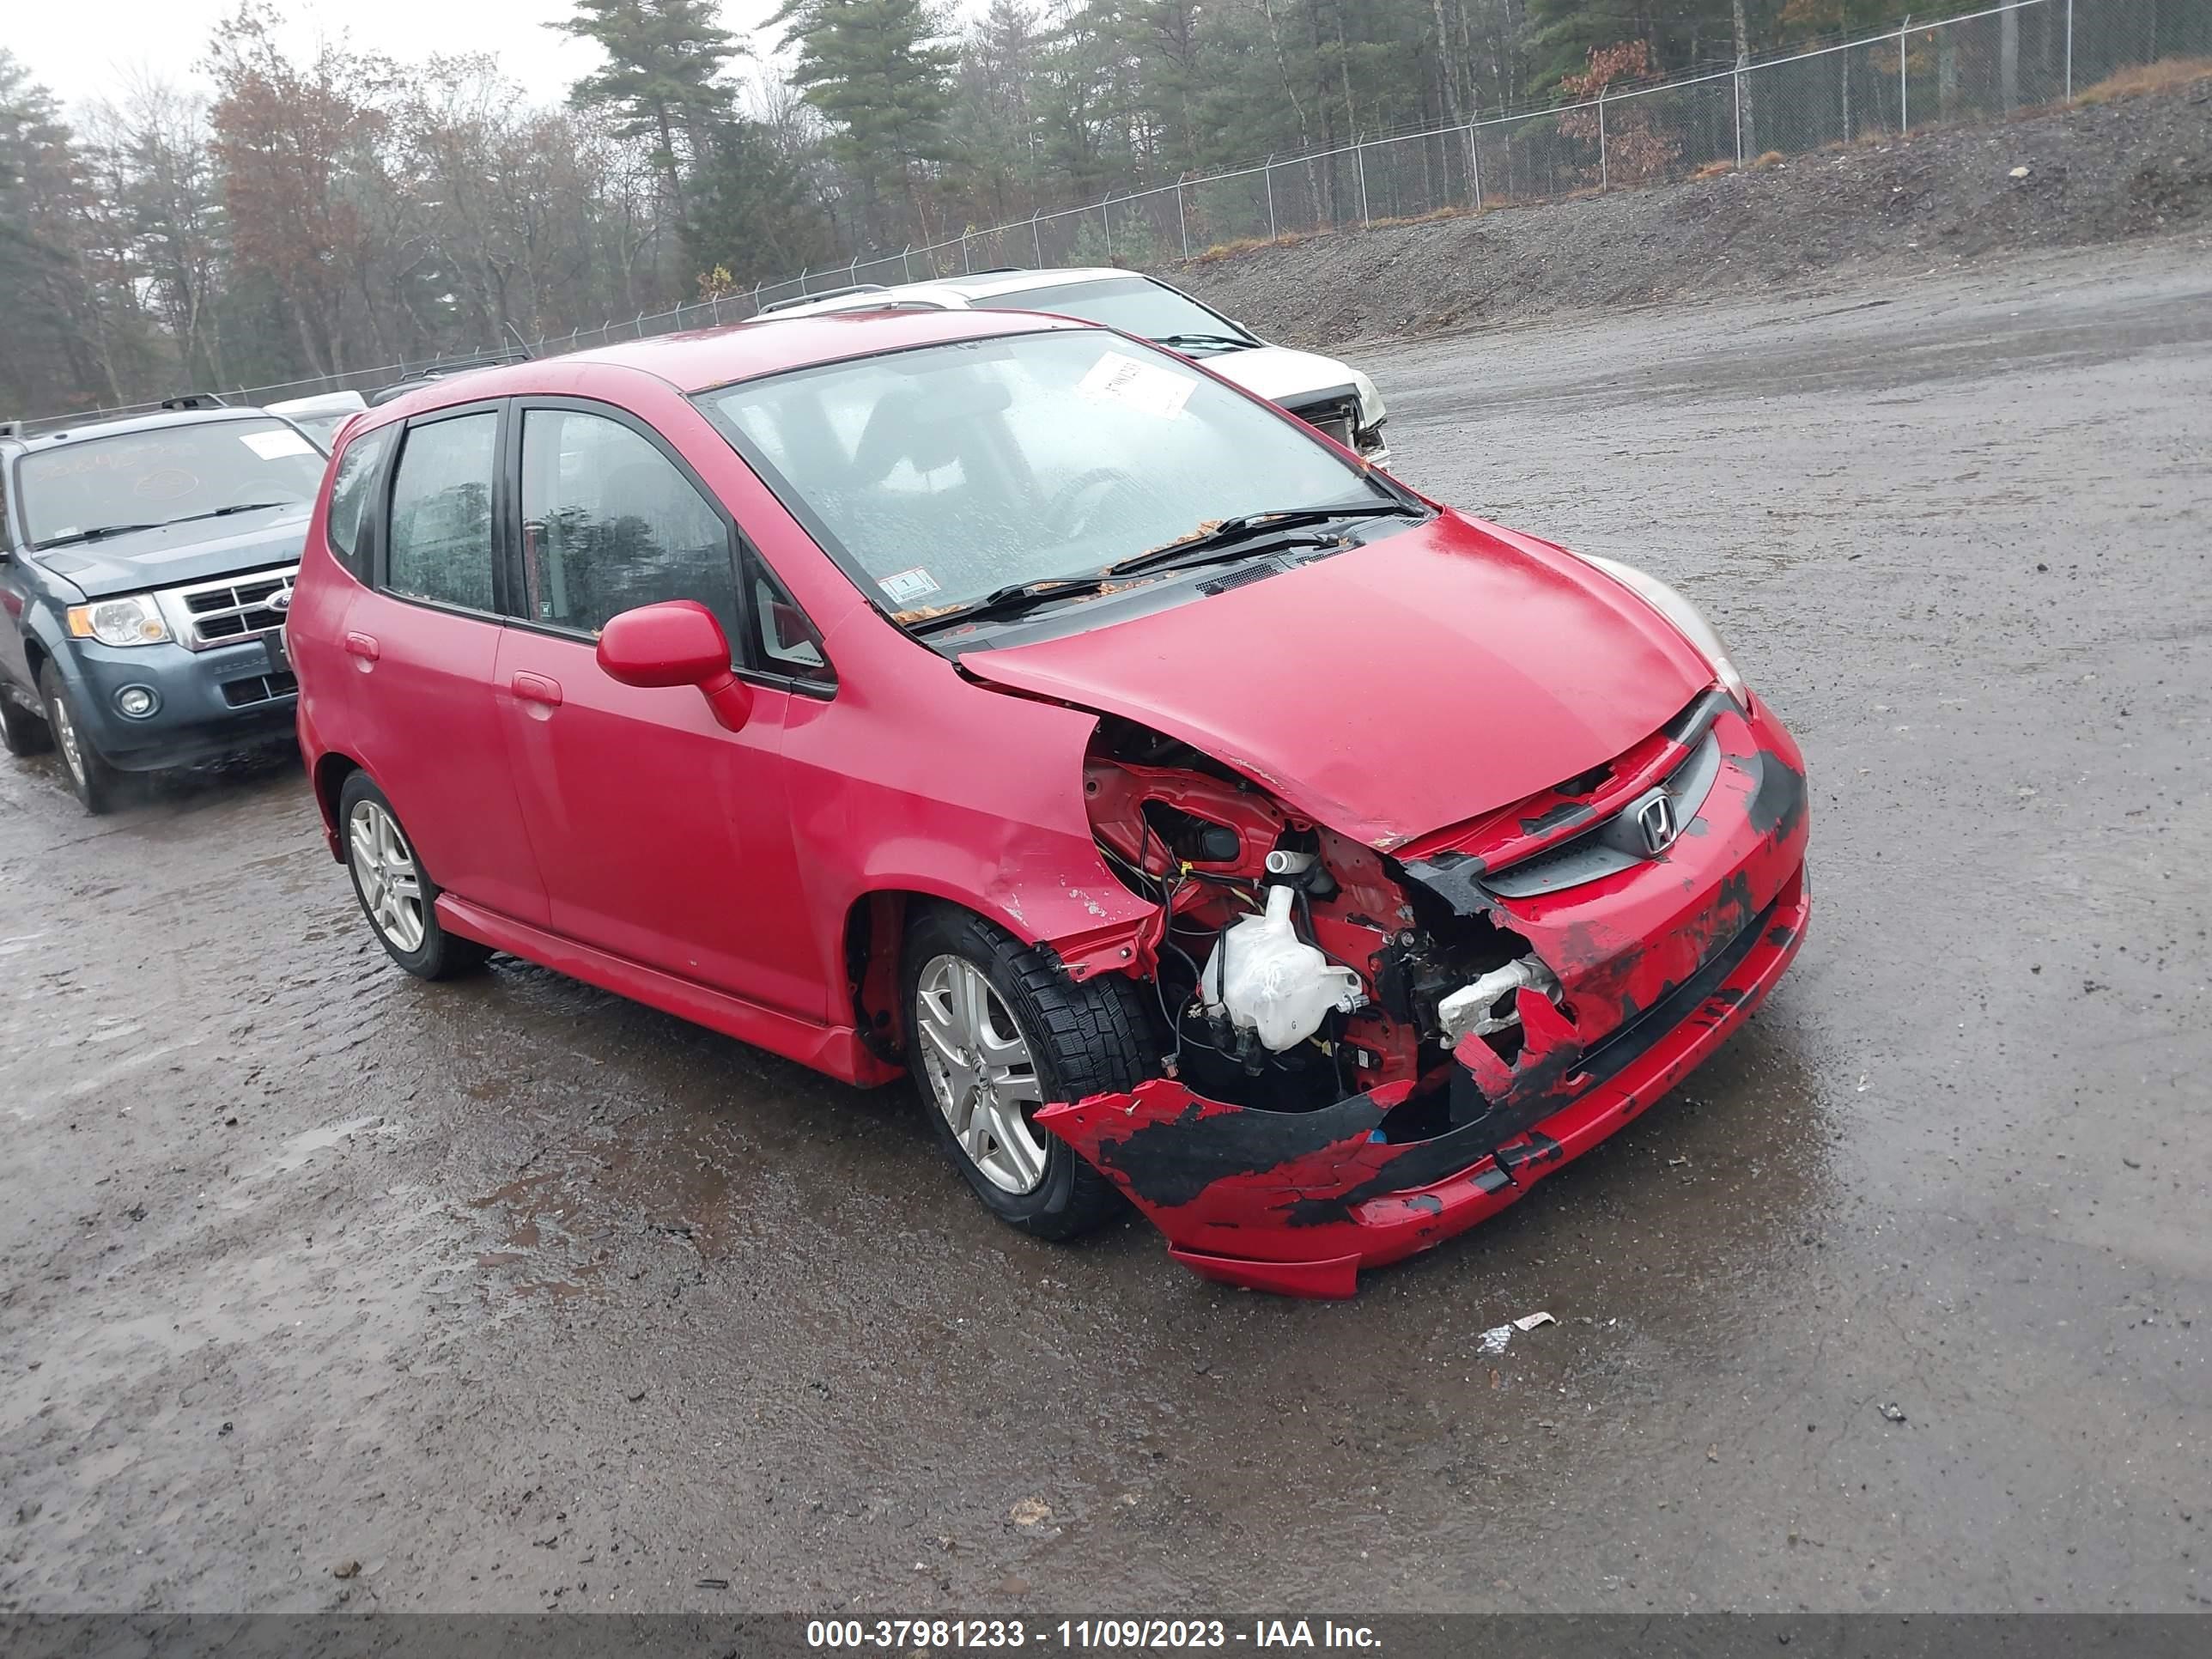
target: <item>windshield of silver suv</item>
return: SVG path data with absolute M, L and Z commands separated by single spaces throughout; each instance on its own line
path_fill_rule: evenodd
M 698 402 L 853 578 L 904 623 L 1052 596 L 1031 588 L 1109 590 L 1107 580 L 1159 568 L 1182 555 L 1214 562 L 1263 547 L 1237 540 L 1249 520 L 1255 532 L 1297 526 L 1315 546 L 1320 525 L 1425 514 L 1291 421 L 1165 354 L 1114 334 L 1067 331 L 1005 337 L 896 352 L 767 377 L 699 394 Z
M 1176 290 L 1141 276 L 1090 279 L 994 294 L 971 301 L 975 307 L 1018 309 L 1074 317 L 1158 341 L 1192 355 L 1249 347 L 1259 343 L 1237 326 Z
M 313 501 L 323 474 L 325 458 L 295 428 L 273 417 L 213 420 L 82 439 L 27 453 L 18 464 L 16 484 L 28 543 L 40 548 L 96 540 L 109 535 L 263 507 L 296 505 Z

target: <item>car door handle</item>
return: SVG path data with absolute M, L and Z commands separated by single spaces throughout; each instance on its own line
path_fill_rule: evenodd
M 517 672 L 512 677 L 511 688 L 518 701 L 552 708 L 560 707 L 563 699 L 562 688 L 557 682 L 549 678 L 529 672 Z
M 379 643 L 374 636 L 361 632 L 349 632 L 344 637 L 344 649 L 347 653 L 371 661 L 378 660 L 380 654 Z

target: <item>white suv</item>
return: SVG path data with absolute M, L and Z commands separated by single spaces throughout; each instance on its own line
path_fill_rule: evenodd
M 1386 417 L 1383 400 L 1370 377 L 1338 360 L 1270 343 L 1171 286 L 1144 274 L 1111 268 L 993 270 L 965 276 L 893 286 L 865 284 L 783 301 L 763 307 L 763 317 L 785 317 L 834 311 L 889 308 L 1004 308 L 1066 315 L 1144 337 L 1194 360 L 1281 406 L 1377 465 L 1387 461 L 1390 453 L 1381 432 Z

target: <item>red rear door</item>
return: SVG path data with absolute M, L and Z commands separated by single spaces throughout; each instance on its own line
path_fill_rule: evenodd
M 358 758 L 390 799 L 424 867 L 439 885 L 490 909 L 543 926 L 549 909 L 513 785 L 492 684 L 503 629 L 495 595 L 495 498 L 502 411 L 497 404 L 446 410 L 410 423 L 402 436 L 369 588 L 357 588 L 338 625 L 348 674 L 338 701 Z

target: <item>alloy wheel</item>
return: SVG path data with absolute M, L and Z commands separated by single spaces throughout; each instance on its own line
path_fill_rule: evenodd
M 396 819 L 375 800 L 363 799 L 355 805 L 348 821 L 350 862 L 372 924 L 392 947 L 405 955 L 421 949 L 425 935 L 421 874 Z
M 51 720 L 58 745 L 72 775 L 80 786 L 86 784 L 87 777 L 81 744 L 65 702 L 56 696 L 51 705 Z
M 942 955 L 925 963 L 916 984 L 917 1037 L 935 1103 L 970 1161 L 994 1185 L 1012 1194 L 1036 1191 L 1045 1177 L 1048 1152 L 1028 1115 L 1043 1103 L 1029 1043 L 1014 1016 L 981 969 L 961 956 Z

